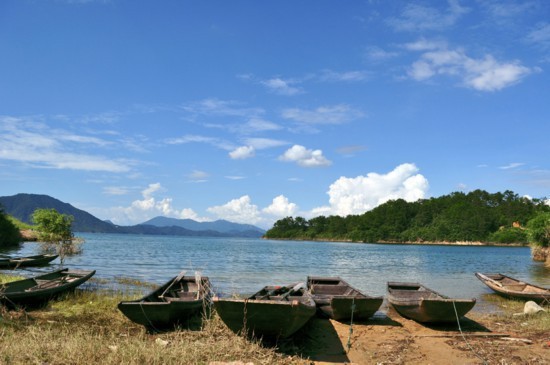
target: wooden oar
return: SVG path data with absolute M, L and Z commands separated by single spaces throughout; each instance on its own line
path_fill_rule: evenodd
M 163 292 L 159 297 L 159 298 L 163 298 L 164 296 L 173 285 L 178 282 L 185 276 L 186 270 L 182 270 L 178 275 Z

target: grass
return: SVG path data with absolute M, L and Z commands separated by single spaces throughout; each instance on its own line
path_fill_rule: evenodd
M 117 310 L 118 301 L 129 299 L 128 293 L 94 290 L 77 290 L 76 292 L 53 302 L 46 308 L 29 312 L 0 310 L 0 364 L 42 363 L 55 364 L 73 364 L 90 363 L 113 364 L 207 364 L 213 361 L 235 361 L 252 362 L 256 364 L 299 364 L 305 362 L 298 357 L 285 355 L 274 348 L 266 347 L 258 342 L 248 340 L 231 332 L 216 315 L 204 321 L 202 330 L 197 331 L 185 330 L 156 334 L 148 334 L 144 328 L 131 322 Z

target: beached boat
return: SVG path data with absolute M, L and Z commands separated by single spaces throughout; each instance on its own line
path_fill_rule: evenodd
M 23 257 L 0 257 L 0 269 L 11 268 L 15 268 L 27 266 L 40 266 L 45 265 L 54 260 L 59 255 L 49 254 L 44 254 L 42 255 L 38 255 Z
M 305 325 L 308 320 L 315 315 L 316 310 L 315 303 L 308 291 L 305 282 L 281 287 L 277 286 L 267 286 L 255 294 L 245 299 L 236 299 L 214 298 L 213 303 L 218 314 L 223 321 L 232 331 L 258 337 L 269 338 L 282 338 L 289 337 Z
M 462 317 L 472 309 L 476 302 L 476 298 L 468 299 L 462 299 L 450 298 L 444 295 L 438 293 L 418 283 L 394 282 L 387 282 L 388 301 L 398 313 L 404 317 L 423 323 L 455 322 Z
M 550 289 L 530 284 L 514 278 L 498 273 L 478 273 L 475 274 L 477 278 L 490 288 L 500 295 L 508 298 L 530 300 L 538 302 L 550 302 Z
M 383 301 L 383 296 L 375 297 L 367 296 L 357 289 L 353 287 L 339 277 L 317 277 L 309 276 L 307 280 L 308 289 L 312 295 L 317 307 L 317 312 L 323 317 L 328 317 L 336 320 L 343 321 L 351 320 L 356 321 L 365 320 L 373 316 L 380 307 Z
M 181 274 L 173 278 L 149 294 L 140 299 L 129 301 L 123 301 L 118 304 L 118 308 L 127 318 L 136 323 L 145 326 L 148 330 L 153 331 L 171 329 L 178 326 L 186 324 L 191 318 L 208 312 L 208 308 L 211 295 L 211 285 L 208 277 L 184 276 L 182 272 Z
M 51 299 L 74 289 L 85 282 L 95 274 L 95 271 L 79 270 L 71 270 L 65 268 L 31 278 L 0 284 L 0 302 L 10 307 L 31 307 L 43 305 Z

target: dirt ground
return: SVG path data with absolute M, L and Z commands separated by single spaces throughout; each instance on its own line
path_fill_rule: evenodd
M 426 326 L 404 318 L 391 309 L 385 315 L 380 312 L 367 322 L 353 324 L 349 352 L 347 343 L 350 336 L 350 325 L 331 320 L 314 319 L 302 333 L 297 344 L 301 349 L 301 355 L 315 364 L 351 363 L 356 364 L 480 364 L 550 364 L 550 333 L 527 335 L 515 326 L 503 324 L 478 313 L 470 313 L 467 318 L 461 320 L 462 337 L 457 324 L 442 326 Z M 312 338 L 308 333 L 321 334 Z

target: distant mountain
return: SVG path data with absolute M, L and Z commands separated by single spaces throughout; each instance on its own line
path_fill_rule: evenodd
M 72 228 L 74 232 L 114 233 L 188 236 L 233 237 L 261 237 L 265 231 L 252 225 L 234 223 L 222 220 L 211 222 L 198 222 L 188 219 L 183 220 L 164 217 L 157 217 L 138 225 L 130 226 L 118 226 L 109 221 L 103 221 L 84 211 L 46 195 L 30 194 L 18 194 L 13 196 L 0 197 L 0 205 L 6 213 L 26 223 L 32 224 L 32 214 L 37 208 L 48 209 L 55 209 L 60 213 L 70 215 L 74 217 Z
M 72 227 L 73 231 L 78 232 L 117 233 L 116 227 L 99 219 L 88 213 L 73 206 L 46 195 L 28 194 L 17 194 L 17 195 L 5 197 L 0 197 L 0 205 L 4 208 L 5 212 L 26 223 L 32 224 L 32 215 L 35 210 L 39 208 L 46 209 L 54 209 L 63 214 L 72 215 L 74 219 Z
M 257 236 L 261 236 L 265 231 L 258 227 L 251 225 L 234 223 L 224 220 L 218 220 L 211 222 L 199 222 L 189 219 L 178 219 L 159 216 L 142 223 L 144 225 L 150 225 L 160 227 L 167 227 L 174 226 L 196 231 L 208 230 L 232 234 L 248 232 L 257 232 Z

